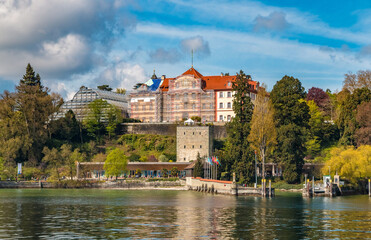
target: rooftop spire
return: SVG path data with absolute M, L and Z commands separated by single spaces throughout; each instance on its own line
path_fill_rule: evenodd
M 153 79 L 157 79 L 157 77 L 155 73 L 155 68 L 154 68 L 152 77 L 150 78 Z
M 191 66 L 193 69 L 193 48 L 191 51 L 191 58 L 192 66 Z

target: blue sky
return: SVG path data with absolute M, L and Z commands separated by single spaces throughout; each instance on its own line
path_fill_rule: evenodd
M 108 84 L 114 88 L 120 87 L 131 89 L 135 83 L 146 81 L 155 69 L 157 75 L 178 76 L 191 66 L 191 50 L 194 49 L 194 67 L 204 75 L 218 75 L 222 72 L 236 73 L 241 69 L 252 76 L 254 80 L 267 84 L 269 89 L 286 74 L 300 79 L 307 90 L 314 86 L 335 91 L 341 89 L 344 74 L 350 71 L 354 72 L 371 68 L 371 1 L 298 1 L 294 0 L 268 1 L 238 1 L 174 0 L 170 1 L 150 0 L 97 1 L 91 0 L 19 0 L 17 1 L 0 1 L 0 91 L 7 90 L 13 91 L 15 86 L 24 73 L 28 61 L 41 76 L 44 84 L 67 99 L 71 98 L 81 85 L 92 87 L 102 84 Z

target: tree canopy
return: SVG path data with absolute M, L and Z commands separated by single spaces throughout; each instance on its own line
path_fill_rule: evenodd
M 117 176 L 121 175 L 126 169 L 127 165 L 127 158 L 123 150 L 117 148 L 113 150 L 107 155 L 107 156 L 106 160 L 104 164 L 105 175 L 108 176 L 113 176 L 117 178 Z
M 276 120 L 277 134 L 277 140 L 278 144 L 275 152 L 275 156 L 279 162 L 283 165 L 284 169 L 283 174 L 284 179 L 290 183 L 298 182 L 300 178 L 306 150 L 305 144 L 306 140 L 306 134 L 308 126 L 308 121 L 310 117 L 309 112 L 309 107 L 303 100 L 306 96 L 304 89 L 302 86 L 300 81 L 294 77 L 284 76 L 281 80 L 276 83 L 270 95 L 274 110 L 274 119 Z

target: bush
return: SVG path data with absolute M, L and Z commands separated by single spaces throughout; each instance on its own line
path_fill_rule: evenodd
M 140 155 L 139 155 L 135 153 L 134 153 L 130 155 L 129 160 L 131 162 L 140 162 L 140 157 L 141 159 Z

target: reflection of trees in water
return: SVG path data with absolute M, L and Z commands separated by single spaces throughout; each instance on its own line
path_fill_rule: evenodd
M 25 199 L 17 200 L 15 197 L 14 201 L 6 203 L 0 203 L 0 238 L 11 238 L 15 239 L 20 237 L 27 238 L 34 238 L 36 237 L 35 233 L 42 232 L 43 228 L 43 223 L 44 209 L 44 205 L 33 199 Z M 5 236 L 1 235 L 4 234 Z
M 272 239 L 276 238 L 281 239 L 281 238 L 290 239 L 302 239 L 305 235 L 305 229 L 303 219 L 303 210 L 300 206 L 301 204 L 299 199 L 284 199 L 285 203 L 281 206 L 277 205 L 277 199 L 270 199 L 258 197 L 248 197 L 240 199 L 238 207 L 236 209 L 236 224 L 237 222 L 234 238 L 257 239 Z M 299 207 L 294 207 L 295 205 L 299 205 Z

